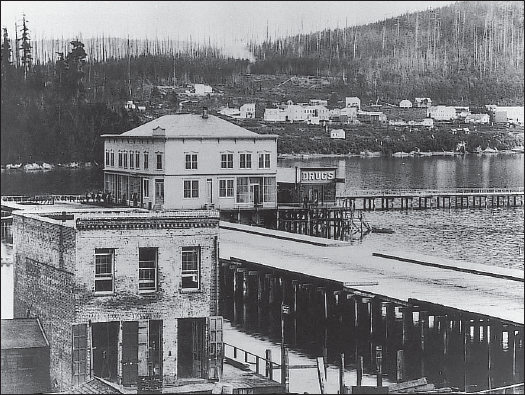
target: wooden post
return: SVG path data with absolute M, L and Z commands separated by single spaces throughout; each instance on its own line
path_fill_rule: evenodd
M 340 360 L 339 379 L 339 393 L 343 395 L 346 391 L 345 390 L 345 381 L 344 376 L 345 370 L 344 372 L 345 366 L 345 360 L 344 353 L 340 353 Z
M 403 350 L 398 350 L 397 353 L 396 363 L 397 365 L 396 373 L 396 378 L 397 382 L 401 382 L 404 378 L 404 359 Z
M 267 377 L 271 380 L 273 380 L 273 366 L 272 361 L 271 350 L 270 349 L 266 349 L 265 355 L 266 363 L 265 376 Z
M 289 363 L 288 348 L 284 347 L 282 350 L 281 361 L 281 383 L 283 386 L 285 393 L 289 393 Z
M 363 358 L 362 356 L 358 356 L 357 365 L 357 386 L 361 386 L 363 373 Z
M 382 346 L 378 345 L 377 347 L 376 345 L 376 361 L 377 381 L 377 387 L 382 387 Z

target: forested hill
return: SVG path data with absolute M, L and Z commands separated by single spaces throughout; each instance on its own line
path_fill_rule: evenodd
M 406 98 L 429 97 L 438 102 L 461 102 L 468 104 L 473 102 L 523 105 L 524 75 L 524 3 L 520 1 L 466 1 L 427 11 L 407 14 L 368 25 L 342 28 L 295 36 L 251 45 L 251 50 L 258 61 L 251 68 L 252 73 L 283 73 L 305 75 L 336 76 L 346 80 L 352 93 L 361 97 L 378 97 L 386 101 L 398 101 Z
M 135 112 L 126 112 L 123 104 L 128 100 L 139 100 L 150 109 L 163 107 L 163 111 L 176 111 L 183 100 L 174 92 L 166 95 L 158 88 L 175 85 L 179 88 L 189 83 L 205 83 L 225 92 L 224 100 L 231 96 L 242 102 L 249 100 L 273 101 L 260 86 L 248 86 L 241 75 L 270 74 L 330 77 L 331 84 L 322 91 L 301 92 L 324 100 L 332 95 L 360 97 L 363 103 L 375 101 L 397 104 L 403 99 L 430 97 L 434 103 L 461 105 L 524 105 L 524 2 L 463 2 L 432 10 L 407 14 L 368 25 L 345 27 L 261 42 L 252 42 L 236 54 L 204 44 L 171 40 L 131 40 L 104 36 L 100 38 L 56 40 L 33 40 L 31 26 L 25 19 L 18 34 L 3 28 L 1 51 L 1 164 L 41 160 L 55 163 L 73 161 L 102 161 L 103 147 L 100 134 L 123 132 L 144 122 Z M 298 100 L 283 88 L 282 98 Z M 225 104 L 214 98 L 216 106 Z

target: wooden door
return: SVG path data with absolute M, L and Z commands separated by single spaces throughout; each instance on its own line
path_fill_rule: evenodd
M 137 384 L 138 370 L 138 350 L 139 330 L 138 321 L 131 321 L 129 322 L 123 322 L 122 327 L 122 384 L 125 386 Z

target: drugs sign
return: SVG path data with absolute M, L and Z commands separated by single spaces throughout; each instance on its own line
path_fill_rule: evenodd
M 301 183 L 329 183 L 335 181 L 336 169 L 301 169 Z

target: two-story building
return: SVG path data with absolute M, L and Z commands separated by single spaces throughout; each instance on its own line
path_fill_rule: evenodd
M 14 262 L 14 318 L 39 318 L 49 343 L 52 391 L 65 391 L 94 377 L 102 378 L 132 390 L 155 389 L 177 384 L 186 378 L 205 380 L 220 377 L 222 369 L 222 318 L 218 316 L 218 236 L 219 214 L 217 210 L 195 210 L 155 213 L 144 210 L 114 210 L 108 211 L 73 211 L 58 213 L 20 211 L 13 214 Z
M 203 115 L 189 114 L 166 115 L 119 135 L 103 134 L 105 148 L 104 187 L 116 203 L 151 209 L 196 209 L 213 206 L 222 209 L 276 208 L 277 135 L 258 134 L 211 115 L 205 110 Z
M 433 119 L 437 121 L 450 121 L 456 119 L 456 111 L 455 107 L 449 106 L 431 106 L 427 108 L 427 117 Z

